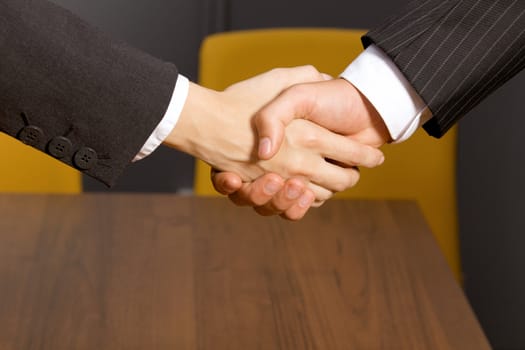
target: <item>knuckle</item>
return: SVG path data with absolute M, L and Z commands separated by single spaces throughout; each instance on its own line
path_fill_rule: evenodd
M 271 120 L 271 116 L 270 115 L 266 110 L 266 108 L 262 108 L 261 110 L 257 112 L 253 118 L 253 123 L 254 121 L 255 125 L 259 126 L 268 124 Z
M 318 132 L 317 133 L 317 129 L 308 127 L 309 126 L 302 121 L 301 122 L 293 120 L 288 126 L 286 131 L 289 136 L 290 143 L 295 146 L 302 149 L 303 148 L 321 151 L 326 147 L 322 147 L 323 143 L 323 135 Z
M 319 134 L 311 130 L 301 134 L 302 142 L 303 146 L 308 147 L 306 148 L 317 149 L 321 144 L 321 138 Z
M 318 72 L 317 79 L 320 81 L 324 81 L 331 78 L 330 77 L 328 74 L 320 72 Z
M 318 76 L 319 74 L 319 72 L 313 65 L 309 64 L 310 65 L 305 65 L 302 67 L 304 72 L 305 76 L 314 78 Z
M 299 83 L 301 84 L 296 84 L 287 89 L 285 92 L 287 95 L 291 95 L 302 96 L 307 93 L 308 93 L 308 86 L 305 84 L 303 84 Z

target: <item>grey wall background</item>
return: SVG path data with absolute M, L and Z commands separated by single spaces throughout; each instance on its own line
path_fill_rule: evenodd
M 523 72 L 499 90 L 462 121 L 460 125 L 460 140 L 458 174 L 461 244 L 461 251 L 466 290 L 468 297 L 496 349 L 525 349 L 525 155 L 523 139 L 525 124 L 523 102 L 525 87 L 525 75 Z
M 525 89 L 525 72 L 521 74 L 478 107 L 460 125 L 458 181 L 462 261 L 465 278 L 465 290 L 489 338 L 495 349 L 525 349 L 525 253 L 525 157 L 522 144 L 525 122 L 521 98 Z M 184 74 L 195 80 L 197 76 L 198 46 L 206 34 L 218 31 L 278 26 L 283 27 L 301 27 L 305 26 L 367 28 L 380 24 L 386 18 L 409 0 L 370 0 L 366 1 L 316 0 L 54 0 L 103 30 L 157 56 L 175 62 Z M 168 149 L 161 149 L 148 158 L 132 166 L 112 191 L 175 191 L 192 187 L 193 161 L 188 157 Z M 87 191 L 107 190 L 91 179 L 85 179 L 84 186 Z

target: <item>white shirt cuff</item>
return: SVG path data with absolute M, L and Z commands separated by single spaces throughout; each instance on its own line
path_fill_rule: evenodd
M 401 142 L 409 138 L 416 130 L 420 126 L 431 118 L 432 114 L 422 99 L 390 58 L 380 49 L 376 45 L 371 45 L 350 64 L 340 76 L 354 85 L 372 104 L 383 119 L 389 131 L 391 137 L 395 143 Z
M 150 154 L 164 141 L 174 128 L 179 119 L 182 110 L 186 101 L 189 89 L 189 80 L 179 73 L 171 99 L 166 112 L 162 119 L 134 159 L 133 162 L 143 159 Z

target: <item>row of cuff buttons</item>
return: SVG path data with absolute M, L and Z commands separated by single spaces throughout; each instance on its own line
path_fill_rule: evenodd
M 63 136 L 56 136 L 49 141 L 47 148 L 48 153 L 54 157 L 60 159 L 67 157 L 72 153 L 73 146 L 70 140 Z M 82 170 L 88 170 L 95 166 L 98 158 L 96 151 L 88 147 L 82 147 L 73 155 L 73 164 L 78 168 Z M 19 140 L 30 146 L 37 146 L 44 137 L 44 133 L 42 129 L 36 126 L 28 125 L 21 130 L 18 135 Z

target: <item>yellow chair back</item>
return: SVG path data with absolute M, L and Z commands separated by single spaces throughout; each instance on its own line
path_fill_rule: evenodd
M 36 150 L 5 134 L 0 133 L 0 159 L 2 159 L 3 166 L 0 175 L 0 192 L 23 193 L 80 193 L 82 189 L 81 184 L 81 176 L 79 172 L 73 169 L 45 154 Z
M 457 131 L 455 127 L 443 138 L 437 141 L 420 130 L 407 141 L 398 145 L 390 145 L 383 147 L 386 158 L 385 164 L 378 169 L 362 169 L 362 177 L 360 183 L 354 188 L 337 195 L 338 198 L 391 199 L 415 199 L 419 204 L 446 258 L 456 275 L 460 280 L 460 267 L 455 183 L 456 169 L 456 149 Z M 336 76 L 362 51 L 360 37 L 366 32 L 361 30 L 323 29 L 268 29 L 223 33 L 210 36 L 203 43 L 200 55 L 200 84 L 220 91 L 233 83 L 273 68 L 311 64 L 321 71 Z M 194 188 L 197 195 L 216 195 L 209 178 L 209 166 L 199 160 L 196 164 L 195 184 Z

